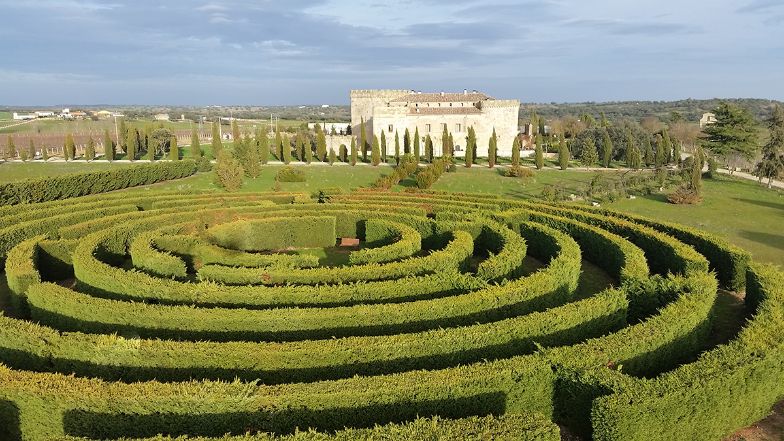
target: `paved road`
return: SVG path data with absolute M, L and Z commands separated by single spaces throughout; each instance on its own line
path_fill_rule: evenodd
M 758 177 L 748 173 L 737 171 L 731 174 L 733 176 L 744 179 L 756 181 L 760 181 Z M 782 189 L 784 189 L 784 182 L 776 180 L 772 181 L 772 187 Z M 730 171 L 726 169 L 718 169 L 719 173 L 730 175 Z M 767 186 L 768 181 L 767 179 L 763 179 L 762 185 Z

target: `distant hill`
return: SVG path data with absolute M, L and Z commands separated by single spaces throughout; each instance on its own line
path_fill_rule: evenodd
M 774 104 L 779 102 L 773 100 L 757 99 L 711 99 L 703 100 L 688 99 L 676 101 L 635 101 L 598 103 L 594 102 L 578 103 L 524 103 L 521 107 L 521 119 L 527 119 L 532 109 L 546 119 L 558 118 L 570 115 L 578 116 L 586 112 L 598 118 L 599 112 L 604 112 L 608 119 L 613 120 L 626 118 L 638 120 L 647 116 L 656 116 L 665 121 L 670 121 L 673 112 L 678 112 L 684 119 L 694 122 L 698 121 L 703 113 L 711 111 L 717 107 L 721 101 L 731 102 L 748 109 L 760 120 L 768 117 Z

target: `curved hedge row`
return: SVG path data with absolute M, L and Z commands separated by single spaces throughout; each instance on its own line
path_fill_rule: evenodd
M 370 219 L 365 222 L 365 240 L 367 244 L 377 246 L 373 248 L 367 248 L 352 252 L 349 256 L 349 264 L 356 265 L 374 263 L 385 263 L 410 257 L 422 250 L 422 237 L 415 229 L 398 223 L 382 220 Z
M 781 395 L 784 349 L 780 344 L 782 272 L 749 263 L 743 252 L 715 238 L 682 227 L 588 208 L 436 192 L 402 193 L 359 192 L 332 196 L 327 203 L 315 203 L 300 194 L 106 196 L 102 207 L 94 197 L 20 207 L 19 213 L 0 208 L 0 219 L 47 226 L 8 232 L 6 276 L 15 297 L 8 314 L 0 320 L 0 439 L 56 439 L 66 436 L 106 439 L 168 435 L 216 436 L 263 432 L 272 437 L 400 436 L 440 433 L 447 426 L 493 433 L 495 420 L 477 415 L 543 414 L 542 418 L 513 436 L 557 436 L 552 421 L 589 440 L 716 439 L 763 416 Z M 335 220 L 327 256 L 345 255 L 345 264 L 319 268 L 312 257 L 230 250 L 206 242 L 209 231 L 232 231 L 237 222 L 266 224 L 310 217 Z M 747 299 L 750 321 L 727 345 L 717 345 L 713 330 L 728 314 L 717 302 L 717 285 L 736 286 L 740 268 L 748 268 Z M 333 248 L 335 237 L 353 237 L 365 242 L 363 250 L 380 252 L 402 242 L 403 231 L 410 239 L 419 236 L 422 256 L 410 247 L 385 264 L 356 264 L 345 249 Z M 197 273 L 205 268 L 238 274 L 273 274 L 266 285 L 226 285 L 198 280 Z M 285 244 L 291 231 L 277 228 L 267 240 Z M 421 417 L 433 417 L 427 432 L 411 432 Z M 289 239 L 293 240 L 319 229 L 312 224 Z M 74 215 L 70 224 L 57 217 Z

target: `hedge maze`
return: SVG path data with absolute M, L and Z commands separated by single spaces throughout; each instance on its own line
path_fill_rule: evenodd
M 381 439 L 493 439 L 558 440 L 563 430 L 594 440 L 716 440 L 764 417 L 784 394 L 784 274 L 779 269 L 754 263 L 747 253 L 715 237 L 685 227 L 583 206 L 546 204 L 478 195 L 431 192 L 401 193 L 358 191 L 313 197 L 279 192 L 238 194 L 117 193 L 0 208 L 0 248 L 10 299 L 0 322 L 0 440 L 173 438 L 179 437 L 274 440 Z M 718 289 L 745 292 L 746 324 L 727 341 L 715 341 Z M 602 271 L 608 281 L 601 286 L 586 285 L 585 272 Z M 301 249 L 321 249 L 345 258 L 337 262 Z M 341 238 L 360 238 L 360 247 L 338 247 Z

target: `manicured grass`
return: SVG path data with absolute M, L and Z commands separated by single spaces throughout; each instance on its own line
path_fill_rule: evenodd
M 78 173 L 107 170 L 113 167 L 120 167 L 130 165 L 126 163 L 109 163 L 102 161 L 89 162 L 77 160 L 70 162 L 51 162 L 45 163 L 40 161 L 24 163 L 20 162 L 16 162 L 0 163 L 0 182 L 12 182 L 27 179 L 32 179 L 49 177 L 71 173 Z

